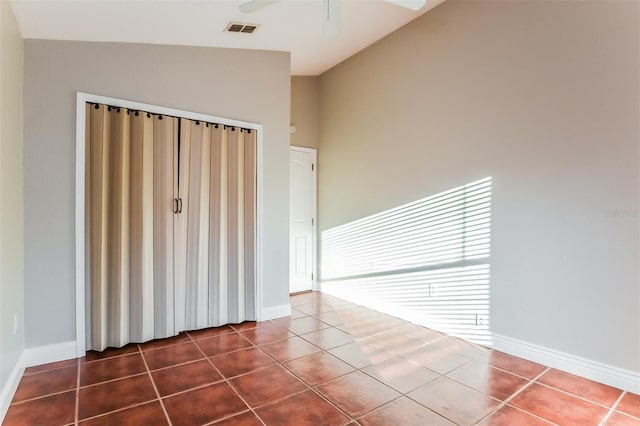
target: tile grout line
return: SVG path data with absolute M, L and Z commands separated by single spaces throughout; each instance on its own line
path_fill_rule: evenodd
M 441 417 L 447 420 L 451 420 L 444 416 L 425 406 L 410 398 L 404 393 L 400 393 L 400 395 L 393 399 L 376 408 L 361 415 L 354 419 L 356 421 L 360 424 L 358 421 L 380 410 L 389 405 L 402 398 L 406 398 L 414 402 Z
M 499 410 L 503 408 L 518 395 L 528 388 L 533 384 L 543 375 L 551 369 L 547 366 L 543 371 L 533 378 L 529 380 L 529 382 L 516 391 L 503 401 L 486 415 L 479 419 L 476 423 L 477 424 L 488 418 L 494 414 Z M 535 417 L 542 418 L 538 416 L 525 410 L 520 409 L 520 410 L 532 415 Z M 555 424 L 549 420 L 545 419 L 544 420 L 553 424 Z
M 287 371 L 303 383 L 309 389 L 299 392 L 298 394 L 308 391 L 312 392 L 328 404 L 341 413 L 347 417 L 347 421 L 345 425 L 357 420 L 330 400 L 322 394 L 314 387 L 312 387 L 305 382 L 292 372 L 287 369 L 282 364 L 281 366 Z M 329 382 L 336 379 L 333 379 L 316 386 L 320 386 Z M 281 399 L 290 398 L 288 397 L 294 396 L 293 394 Z
M 172 423 L 165 406 L 156 385 L 151 374 L 151 371 L 149 367 L 146 359 L 144 356 L 144 352 L 141 347 L 141 345 L 138 345 L 138 349 L 146 369 L 149 378 L 162 409 L 169 426 L 172 426 Z
M 583 401 L 593 405 L 595 405 L 601 408 L 610 409 L 607 405 L 593 401 L 572 393 L 550 385 L 544 384 L 546 383 L 537 382 L 535 383 L 539 385 L 548 389 L 554 390 L 556 391 Z M 626 391 L 618 389 L 623 393 Z
M 268 402 L 260 404 L 255 407 L 255 410 L 260 409 L 267 406 L 272 405 L 285 400 L 291 397 L 293 397 L 301 394 L 310 390 L 311 389 L 305 389 L 298 391 L 284 396 Z
M 308 384 L 292 371 L 287 368 L 284 364 L 278 361 L 270 355 L 259 348 L 260 350 L 268 356 L 281 367 L 290 374 L 298 379 L 308 389 L 298 393 L 289 395 L 278 400 L 279 401 L 302 393 L 307 391 L 311 391 L 338 411 L 346 416 L 348 420 L 346 424 L 352 421 L 355 421 L 355 419 L 323 395 L 319 393 L 316 389 Z M 303 356 L 295 359 L 300 359 L 308 356 L 324 352 L 331 356 L 333 356 L 324 349 L 320 348 L 312 343 L 307 341 L 310 344 L 319 348 L 321 350 L 315 353 Z M 263 405 L 268 405 L 277 402 L 273 401 Z M 298 334 L 297 337 L 301 338 Z M 324 383 L 328 383 L 330 380 Z M 294 360 L 289 360 L 289 362 Z M 341 377 L 345 375 L 339 376 Z M 322 384 L 316 385 L 318 386 Z M 307 340 L 303 339 L 305 341 Z
M 219 384 L 225 380 L 221 379 L 216 381 L 206 383 L 199 385 L 183 390 L 173 393 L 162 396 L 161 397 L 162 399 L 166 399 L 184 394 L 194 390 L 198 390 L 215 384 Z M 198 361 L 206 361 L 205 359 L 201 359 Z M 153 370 L 154 372 L 158 370 Z
M 109 415 L 127 410 L 133 408 L 141 406 L 156 401 L 154 400 L 137 403 L 95 415 L 82 419 L 82 422 L 97 418 L 105 417 Z M 135 374 L 118 378 L 92 384 L 84 386 L 78 386 L 78 393 L 81 388 L 87 388 L 102 384 L 114 382 L 120 380 L 141 376 L 148 373 L 143 372 L 141 373 Z M 140 344 L 135 344 L 138 348 L 138 352 L 133 352 L 124 355 L 131 355 L 139 354 L 141 350 Z M 107 357 L 97 361 L 105 360 L 122 357 L 123 355 L 119 355 L 111 357 Z M 80 361 L 80 365 L 84 364 Z M 144 360 L 142 356 L 140 357 Z M 81 358 L 77 359 L 81 360 Z
M 121 380 L 145 375 L 147 373 L 146 371 L 142 371 L 142 372 L 137 373 L 119 377 L 89 384 L 81 386 L 78 387 L 81 388 L 89 388 L 97 386 L 104 384 L 111 383 Z
M 497 366 L 492 364 L 489 361 L 489 366 L 492 368 L 502 372 L 507 373 L 516 377 L 529 381 L 534 380 L 532 379 L 508 370 Z M 546 368 L 550 368 L 551 367 L 542 366 Z
M 183 362 L 182 362 L 172 365 L 165 366 L 160 368 L 156 368 L 152 371 L 156 372 L 157 371 L 162 371 L 170 369 L 176 367 L 186 366 L 186 365 L 195 363 L 201 361 L 202 361 L 202 357 L 197 359 L 191 360 Z M 133 375 L 132 376 L 143 374 L 145 373 L 138 373 Z
M 514 406 L 512 405 L 508 405 L 508 407 L 514 410 L 518 411 L 535 418 L 541 421 L 550 425 L 556 426 L 560 426 L 555 423 L 538 415 L 529 412 L 519 407 Z M 486 419 L 487 417 L 483 418 Z
M 329 349 L 319 348 L 328 355 L 333 357 L 356 369 L 353 371 L 334 378 L 316 386 L 320 386 L 326 384 L 352 373 L 356 371 L 362 373 L 392 390 L 399 394 L 398 396 L 387 402 L 357 417 L 353 417 L 345 412 L 330 401 L 322 395 L 314 388 L 310 387 L 310 389 L 333 406 L 345 414 L 350 419 L 358 424 L 361 423 L 357 420 L 363 418 L 374 412 L 379 410 L 384 407 L 403 397 L 409 398 L 412 401 L 416 402 L 421 406 L 443 418 L 448 419 L 440 414 L 410 398 L 406 395 L 416 389 L 412 389 L 410 392 L 404 393 L 399 391 L 378 379 L 370 375 L 366 372 L 361 370 L 374 364 L 370 364 L 361 368 L 358 368 L 352 365 L 329 352 L 330 349 L 334 349 L 338 347 L 344 346 L 352 343 L 356 343 L 372 336 L 387 332 L 393 329 L 381 330 L 369 336 L 364 337 L 360 340 L 356 339 L 352 334 L 347 331 L 342 330 L 336 326 L 329 326 L 343 332 L 347 334 L 352 337 L 355 341 L 332 347 L 334 348 L 327 348 Z M 433 372 L 441 376 L 433 380 L 424 384 L 423 386 L 445 376 L 437 372 Z M 377 348 L 388 352 L 386 349 L 371 343 L 366 343 Z M 398 355 L 390 354 L 399 358 L 405 359 Z M 445 335 L 433 340 L 434 341 L 438 340 L 443 337 L 445 337 Z M 302 335 L 296 335 L 306 341 Z M 312 315 L 310 315 L 311 317 L 321 321 L 320 319 L 316 318 Z M 308 386 L 305 382 L 300 379 L 304 384 Z M 425 367 L 419 365 L 420 367 L 425 368 Z M 308 334 L 307 332 L 302 334 Z M 425 345 L 420 345 L 421 347 Z M 401 326 L 405 326 L 405 324 Z M 308 342 L 312 344 L 314 343 Z M 406 360 L 410 362 L 410 360 Z M 284 367 L 284 363 L 282 366 Z M 296 374 L 292 372 L 292 374 Z
M 329 352 L 329 350 L 339 347 L 358 342 L 358 340 L 347 331 L 342 330 L 335 326 L 329 326 L 350 335 L 354 340 L 354 341 L 326 349 L 320 348 L 325 353 L 354 368 L 354 371 L 344 374 L 315 386 L 320 386 L 333 381 L 357 371 L 362 373 L 374 380 L 398 393 L 399 395 L 391 400 L 356 418 L 346 414 L 351 419 L 357 422 L 357 419 L 361 419 L 366 416 L 403 397 L 405 397 L 417 403 L 432 412 L 446 419 L 451 420 L 444 416 L 410 398 L 408 394 L 416 389 L 441 378 L 446 376 L 445 375 L 429 369 L 410 360 L 408 360 L 399 355 L 388 352 L 386 348 L 370 343 L 366 343 L 389 353 L 394 357 L 400 358 L 417 366 L 433 372 L 439 376 L 430 381 L 423 384 L 407 392 L 402 392 L 383 382 L 377 378 L 364 371 L 364 369 L 376 364 L 370 364 L 360 368 L 354 366 L 334 355 Z M 361 341 L 372 336 L 393 330 L 391 329 L 387 329 L 375 333 L 371 335 L 364 336 L 359 340 Z M 421 347 L 447 336 L 445 335 L 418 346 Z M 319 394 L 313 387 L 311 389 L 317 394 L 325 399 L 323 395 Z M 292 371 L 290 372 L 302 381 L 303 380 Z M 306 341 L 302 335 L 296 335 L 301 338 L 302 338 Z M 288 369 L 283 362 L 282 366 Z M 474 360 L 473 359 L 469 359 L 468 363 Z M 334 406 L 339 409 L 339 408 L 329 401 Z M 310 316 L 320 321 L 320 320 L 312 316 Z M 407 326 L 405 324 L 400 327 Z M 325 329 L 318 330 L 316 331 L 326 330 Z M 305 355 L 310 356 L 315 354 Z M 298 358 L 299 359 L 305 357 L 305 356 Z
M 409 394 L 420 388 L 421 388 L 438 380 L 440 380 L 447 377 L 443 374 L 441 374 L 432 370 L 428 371 L 432 371 L 439 376 L 430 381 L 423 384 L 414 389 L 402 394 L 402 396 L 414 402 L 428 410 L 445 419 L 453 423 L 454 424 L 458 424 L 454 420 L 447 417 L 443 414 L 440 413 L 418 401 L 409 396 Z M 427 367 L 422 367 L 425 368 Z
M 171 347 L 180 346 L 178 345 L 183 345 L 193 342 L 190 340 L 186 340 L 188 341 L 181 341 L 174 343 L 169 344 L 151 348 L 144 350 L 141 346 L 144 344 L 140 344 L 140 350 L 141 353 L 150 352 L 154 352 L 167 349 Z M 187 333 L 185 332 L 184 336 L 187 336 Z
M 414 400 L 406 395 L 416 389 L 413 389 L 408 392 L 401 392 L 367 373 L 363 369 L 375 364 L 372 364 L 359 368 L 352 365 L 329 352 L 330 349 L 332 349 L 365 340 L 368 338 L 406 326 L 408 324 L 400 324 L 400 325 L 377 331 L 373 334 L 362 336 L 359 340 L 348 331 L 343 330 L 336 325 L 334 326 L 330 325 L 331 328 L 334 328 L 347 334 L 352 337 L 354 341 L 328 349 L 320 348 L 322 351 L 348 365 L 349 365 L 356 370 L 345 374 L 318 385 L 319 386 L 331 382 L 354 372 L 358 372 L 362 373 L 385 386 L 388 387 L 398 393 L 399 395 L 391 400 L 356 418 L 346 415 L 355 422 L 359 424 L 358 420 L 363 418 L 372 413 L 377 411 L 401 398 L 405 397 L 412 401 Z M 443 335 L 428 342 L 426 342 L 418 347 L 422 347 L 447 336 Z M 388 352 L 386 348 L 374 344 L 369 342 L 364 342 L 381 350 Z M 443 418 L 447 419 L 447 418 L 427 407 L 419 403 L 418 404 L 424 407 L 428 410 Z M 418 387 L 418 388 L 445 376 L 437 372 L 433 372 L 441 377 L 439 377 Z M 407 360 L 399 355 L 389 352 L 394 357 L 396 357 Z M 322 322 L 320 319 L 315 317 L 317 314 L 308 314 L 313 318 Z M 408 360 L 407 361 L 422 368 L 427 368 Z M 365 320 L 364 321 L 373 324 L 376 322 Z M 302 335 L 296 335 L 299 337 L 306 341 Z M 311 388 L 311 389 L 317 393 L 315 389 Z M 344 326 L 344 324 L 339 324 L 340 326 Z M 334 310 L 328 312 L 336 312 Z M 416 340 L 420 340 L 419 338 L 415 338 Z M 335 405 L 329 401 L 331 405 Z M 473 360 L 474 359 L 470 359 L 469 362 Z M 320 396 L 324 398 L 321 394 Z M 433 371 L 428 369 L 426 370 Z
M 329 350 L 357 342 L 354 336 L 347 332 L 337 327 L 337 326 L 328 325 L 330 326 L 319 330 L 298 334 L 288 329 L 290 331 L 299 338 L 321 349 L 319 350 L 355 369 L 352 371 L 313 386 L 308 385 L 305 381 L 282 363 L 282 367 L 284 368 L 296 377 L 314 393 L 326 401 L 332 406 L 347 416 L 348 419 L 357 423 L 356 417 L 353 417 L 340 408 L 314 388 L 320 386 L 338 379 L 357 371 L 362 373 L 395 391 L 395 389 L 371 376 L 365 372 L 330 353 Z M 333 347 L 325 349 L 304 338 L 303 335 L 329 329 L 330 327 L 347 334 L 355 340 L 353 342 L 349 342 Z M 379 409 L 388 403 L 392 402 L 405 395 L 399 392 L 401 394 L 392 400 L 375 409 L 360 416 L 357 418 L 362 418 L 370 413 Z M 328 324 L 326 323 L 315 317 L 318 313 L 314 314 L 307 315 L 325 324 Z M 318 352 L 297 358 L 298 359 L 317 354 Z M 294 361 L 292 359 L 286 362 Z M 329 312 L 336 312 L 334 311 L 326 311 Z
M 256 346 L 259 350 L 275 362 L 277 365 L 300 381 L 307 389 L 284 397 L 268 403 L 264 404 L 260 407 L 268 405 L 302 393 L 307 391 L 311 391 L 341 413 L 345 415 L 348 419 L 347 424 L 355 419 L 323 395 L 318 392 L 315 388 L 309 385 L 293 372 L 288 369 L 284 364 L 280 362 L 257 346 Z M 329 356 L 334 356 L 324 349 L 320 348 L 320 351 L 315 353 L 296 358 L 299 359 L 322 352 L 326 352 Z M 314 346 L 319 347 L 312 343 L 302 339 Z M 275 343 L 274 341 L 267 344 Z M 295 336 L 300 337 L 299 336 L 294 334 Z M 328 383 L 330 380 L 324 383 Z M 294 360 L 289 360 L 288 362 Z
M 203 355 L 207 361 L 214 369 L 220 376 L 225 383 L 238 397 L 248 408 L 251 413 L 264 425 L 265 425 L 264 421 L 255 413 L 254 409 L 247 402 L 238 392 L 231 384 L 230 382 L 219 369 L 215 366 L 211 360 L 191 336 L 187 332 L 187 335 L 191 341 Z M 234 416 L 243 413 L 244 411 L 227 416 L 224 416 L 220 419 L 214 420 L 217 421 L 233 417 Z M 236 329 L 236 332 L 248 341 L 254 346 L 252 341 L 251 343 L 244 335 L 243 337 Z
M 339 407 L 334 403 L 315 389 L 315 387 L 323 385 L 332 381 L 340 378 L 352 373 L 353 372 L 347 373 L 342 375 L 322 383 L 312 386 L 303 381 L 301 378 L 282 364 L 281 365 L 282 367 L 299 380 L 309 389 L 299 392 L 302 393 L 307 391 L 311 391 L 338 411 L 346 416 L 348 420 L 346 424 L 352 421 L 355 421 L 355 418 Z M 287 398 L 295 395 L 290 395 L 284 398 Z
M 355 370 L 364 374 L 376 381 L 389 388 L 393 390 L 399 394 L 397 397 L 385 403 L 362 415 L 356 418 L 348 415 L 348 417 L 352 419 L 358 424 L 360 424 L 357 419 L 361 419 L 374 412 L 379 410 L 385 406 L 390 404 L 399 399 L 405 397 L 412 401 L 416 402 L 421 406 L 430 411 L 443 418 L 451 421 L 454 423 L 451 419 L 448 418 L 426 406 L 414 400 L 408 396 L 408 393 L 412 392 L 416 389 L 433 382 L 446 376 L 440 373 L 429 369 L 417 363 L 407 359 L 399 355 L 390 352 L 385 348 L 375 344 L 368 342 L 363 342 L 389 353 L 394 357 L 400 358 L 417 366 L 432 371 L 440 377 L 438 377 L 408 392 L 401 392 L 397 390 L 391 386 L 374 377 L 370 375 L 365 371 L 363 369 L 375 364 L 372 364 L 359 368 L 352 366 Z M 337 347 L 344 346 L 348 344 L 354 343 L 361 342 L 371 337 L 387 332 L 394 330 L 394 329 L 406 326 L 408 324 L 403 324 L 396 327 L 391 328 L 378 331 L 370 335 L 363 336 L 359 339 L 357 339 L 347 331 L 342 330 L 336 326 L 331 326 L 331 327 L 350 335 L 355 341 L 336 346 Z M 437 338 L 424 343 L 416 348 L 414 350 L 425 346 L 434 342 L 442 339 L 449 336 L 443 334 Z M 329 352 L 330 349 L 334 349 L 336 347 L 325 349 L 321 348 L 321 350 L 347 364 L 350 365 L 345 361 L 337 357 Z M 461 365 L 451 370 L 452 371 L 465 365 L 481 357 L 481 355 L 477 357 L 472 359 L 468 359 L 468 361 Z M 346 374 L 330 380 L 324 383 L 325 384 L 338 379 L 345 376 Z M 445 352 L 450 353 L 454 353 L 446 349 L 442 348 Z M 309 315 L 318 320 L 320 319 L 314 317 L 315 314 Z M 300 334 L 298 337 L 305 339 Z M 367 322 L 375 323 L 371 321 L 367 321 Z M 420 340 L 419 338 L 415 338 L 416 340 Z M 465 356 L 464 358 L 469 358 Z M 467 387 L 469 386 L 463 385 Z
M 130 409 L 142 406 L 156 401 L 155 399 L 137 403 L 113 410 L 91 416 L 80 420 L 81 423 L 86 421 L 104 417 Z
M 139 353 L 139 350 L 135 350 L 137 351 L 133 351 L 111 356 L 105 356 L 101 358 L 90 360 L 86 360 L 86 355 L 85 358 L 85 362 L 81 361 L 81 364 L 90 364 L 102 361 L 119 358 Z M 139 344 L 134 344 L 139 347 Z M 38 374 L 36 373 L 31 373 L 34 374 Z M 171 345 L 166 345 L 169 346 Z M 65 367 L 60 367 L 63 368 Z
M 617 406 L 615 411 L 617 413 L 622 415 L 626 417 L 629 417 L 635 420 L 640 421 L 640 415 L 638 415 L 632 414 L 627 411 L 621 411 Z M 629 391 L 625 391 L 625 394 L 629 395 L 627 394 L 635 395 L 635 394 Z
M 27 373 L 25 368 L 25 373 L 23 373 L 23 377 L 28 377 L 36 375 L 43 373 L 48 373 L 52 371 L 60 370 L 61 369 L 73 367 L 76 363 L 70 363 L 67 365 L 60 366 L 58 367 L 54 367 L 38 371 L 32 372 Z M 71 358 L 66 361 L 76 361 L 80 358 L 76 357 L 75 358 Z M 28 368 L 41 367 L 42 365 L 37 365 L 39 366 L 26 367 Z M 47 365 L 48 364 L 43 364 L 43 365 Z
M 621 394 L 610 408 L 599 424 L 600 425 L 605 425 L 608 420 L 611 416 L 627 392 L 623 390 Z
M 408 396 L 408 393 L 411 393 L 412 391 L 406 393 L 402 393 L 400 396 L 389 402 L 359 417 L 357 420 L 359 420 L 379 410 L 404 397 L 410 401 L 415 403 L 431 412 L 440 417 L 451 422 L 453 424 L 458 424 L 454 420 L 449 418 L 444 415 L 421 403 Z M 428 381 L 425 385 L 429 383 L 432 383 Z M 437 378 L 432 381 L 438 380 Z
M 231 415 L 225 416 L 219 419 L 209 422 L 203 424 L 202 426 L 213 426 L 217 424 L 220 424 L 225 421 L 244 414 L 247 413 L 251 413 L 251 409 L 249 408 L 247 409 Z M 256 416 L 260 422 L 264 425 L 260 418 Z
M 493 398 L 502 402 L 499 398 L 492 396 L 461 381 L 453 377 L 448 376 L 452 373 L 467 366 L 472 362 L 479 360 L 482 356 L 471 361 L 453 369 L 441 375 L 444 377 L 468 388 L 475 390 Z M 529 383 L 535 380 L 539 375 L 533 378 L 529 378 L 524 376 L 519 375 L 513 372 L 496 366 L 490 363 L 490 360 L 486 366 L 490 369 L 494 369 L 496 370 L 524 380 L 528 383 L 522 387 L 528 387 Z M 546 370 L 551 367 L 542 366 L 546 369 L 539 374 L 544 374 Z M 519 391 L 512 394 L 513 397 Z M 429 367 L 422 367 L 425 368 Z
M 442 375 L 444 377 L 459 384 L 482 393 L 498 400 L 500 399 L 482 391 L 463 382 L 459 379 L 453 377 L 447 376 L 452 373 L 453 373 L 469 364 L 465 364 L 457 368 L 446 373 Z M 532 380 L 525 377 L 522 377 L 509 372 L 509 371 L 499 369 L 490 364 L 487 364 L 488 369 L 494 369 L 504 373 L 508 374 L 517 378 L 522 379 L 526 382 L 530 382 Z M 422 368 L 427 368 L 426 366 Z
M 65 390 L 64 390 L 53 392 L 35 397 L 19 401 L 11 402 L 10 405 L 21 405 L 25 403 L 37 401 L 37 400 L 41 400 L 49 397 L 63 394 L 75 391 L 76 390 L 76 386 L 73 387 Z

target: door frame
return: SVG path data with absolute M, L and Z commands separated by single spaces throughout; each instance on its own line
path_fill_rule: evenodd
M 85 255 L 85 141 L 86 113 L 85 106 L 87 102 L 105 104 L 118 107 L 146 111 L 157 114 L 176 116 L 189 119 L 215 123 L 255 130 L 257 134 L 256 173 L 257 184 L 256 201 L 256 269 L 255 308 L 257 320 L 262 321 L 263 266 L 263 126 L 260 124 L 230 119 L 177 109 L 147 104 L 126 100 L 81 92 L 77 92 L 76 100 L 75 199 L 75 253 L 76 345 L 76 357 L 85 356 L 86 350 L 86 329 Z
M 317 176 L 318 170 L 317 149 L 298 146 L 290 145 L 290 152 L 295 151 L 309 153 L 312 155 L 312 161 L 314 166 L 312 176 L 312 210 L 313 214 L 312 233 L 312 291 L 318 291 L 319 289 L 318 283 L 317 256 L 318 251 L 317 244 L 318 241 L 317 236 L 318 223 L 317 216 Z M 289 271 L 289 280 L 291 277 Z M 289 222 L 289 228 L 290 226 L 290 220 Z M 289 237 L 289 243 L 291 240 Z M 291 252 L 291 247 L 289 249 Z

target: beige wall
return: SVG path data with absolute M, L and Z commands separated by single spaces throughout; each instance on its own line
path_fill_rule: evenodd
M 292 134 L 290 140 L 291 145 L 310 148 L 318 148 L 320 125 L 320 81 L 319 77 L 313 76 L 293 76 L 291 79 L 291 124 L 296 125 L 296 133 Z
M 491 329 L 495 333 L 640 373 L 639 203 L 640 83 L 640 2 L 538 1 L 534 2 L 448 1 L 321 76 L 321 135 L 318 158 L 322 168 L 319 183 L 320 231 L 490 175 L 493 181 L 491 279 Z
M 25 284 L 26 344 L 27 348 L 75 340 L 74 225 L 75 133 L 75 104 L 78 91 L 262 124 L 264 128 L 264 213 L 263 266 L 264 288 L 262 307 L 267 308 L 288 304 L 288 180 L 290 97 L 290 62 L 288 53 L 260 51 L 131 44 L 26 40 L 25 45 L 25 149 Z
M 24 43 L 21 36 L 11 7 L 7 1 L 0 1 L 0 391 L 4 388 L 12 370 L 15 368 L 24 348 L 24 336 L 23 317 L 24 313 L 23 292 L 24 285 L 23 254 L 23 141 L 22 127 L 23 107 L 23 59 Z M 14 334 L 14 316 L 18 316 L 18 331 Z M 2 415 L 0 408 L 0 420 Z

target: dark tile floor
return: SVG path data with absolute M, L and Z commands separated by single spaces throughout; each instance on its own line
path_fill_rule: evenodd
M 3 424 L 14 425 L 215 425 L 463 425 L 640 425 L 640 396 L 632 394 L 499 352 L 490 350 L 320 293 L 309 293 L 291 297 L 292 316 L 262 323 L 252 322 L 184 333 L 176 337 L 97 353 L 91 351 L 83 358 L 27 368 Z

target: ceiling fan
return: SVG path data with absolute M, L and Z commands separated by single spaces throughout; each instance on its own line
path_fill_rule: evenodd
M 340 10 L 341 0 L 323 0 L 323 33 L 325 38 L 329 39 L 338 35 L 340 28 Z M 272 4 L 279 2 L 281 0 L 250 0 L 240 5 L 239 8 L 243 13 L 252 13 L 264 8 Z M 421 8 L 426 4 L 426 0 L 384 0 L 413 10 L 417 10 Z

